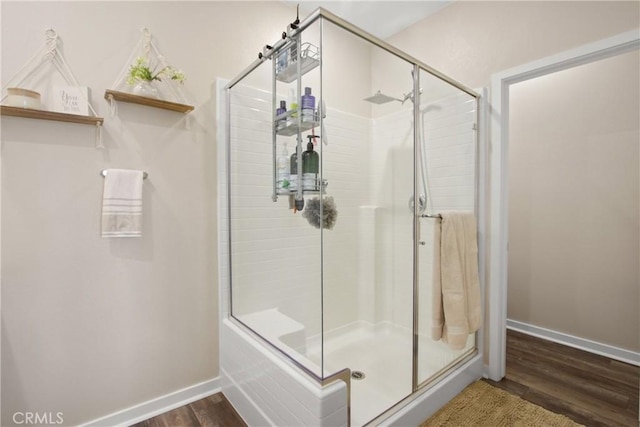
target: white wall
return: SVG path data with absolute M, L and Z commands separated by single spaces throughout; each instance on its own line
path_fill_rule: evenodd
M 217 306 L 215 77 L 232 77 L 254 60 L 262 45 L 274 42 L 296 13 L 279 2 L 2 2 L 2 74 L 5 79 L 16 72 L 44 43 L 44 28 L 53 27 L 61 37 L 64 55 L 79 81 L 92 88 L 92 103 L 104 120 L 104 151 L 94 149 L 94 127 L 2 116 L 2 425 L 11 425 L 14 411 L 63 411 L 65 425 L 75 425 L 218 376 L 218 311 Z M 181 114 L 120 103 L 117 117 L 112 118 L 102 93 L 111 86 L 138 41 L 143 26 L 149 27 L 166 59 L 186 72 L 185 92 L 196 109 L 191 115 L 191 129 L 186 131 Z M 100 170 L 110 167 L 145 169 L 150 174 L 144 185 L 144 231 L 141 239 L 106 240 L 99 237 L 102 184 Z
M 638 27 L 639 7 L 638 2 L 614 1 L 557 1 L 549 2 L 527 1 L 508 2 L 500 1 L 462 1 L 456 2 L 390 38 L 389 42 L 417 58 L 423 58 L 427 64 L 472 88 L 488 86 L 491 74 L 593 41 L 624 32 Z
M 509 180 L 509 267 L 508 318 L 636 352 L 640 351 L 639 246 L 640 207 L 639 202 L 640 81 L 640 55 L 637 51 L 512 85 L 510 92 Z

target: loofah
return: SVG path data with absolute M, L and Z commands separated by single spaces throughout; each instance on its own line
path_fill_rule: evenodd
M 338 212 L 333 197 L 329 196 L 322 199 L 322 228 L 329 229 L 333 228 L 337 219 Z M 320 206 L 321 198 L 316 197 L 307 201 L 302 216 L 307 219 L 309 223 L 316 228 L 321 228 Z

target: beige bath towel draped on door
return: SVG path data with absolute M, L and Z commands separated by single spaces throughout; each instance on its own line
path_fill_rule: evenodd
M 432 336 L 434 340 L 441 340 L 454 350 L 464 349 L 469 334 L 478 330 L 481 324 L 481 300 L 478 270 L 477 228 L 475 218 L 472 212 L 441 212 L 442 218 L 439 225 L 435 225 L 434 236 L 433 299 Z

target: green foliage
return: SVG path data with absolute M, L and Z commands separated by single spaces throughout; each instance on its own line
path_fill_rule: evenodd
M 184 83 L 185 77 L 183 72 L 171 66 L 166 66 L 158 71 L 156 73 L 157 66 L 151 68 L 147 61 L 147 59 L 142 57 L 138 57 L 135 63 L 129 67 L 129 71 L 127 79 L 127 83 L 130 85 L 134 85 L 139 82 L 144 81 L 150 82 L 155 80 L 162 81 L 161 77 L 166 77 L 177 81 L 182 84 Z

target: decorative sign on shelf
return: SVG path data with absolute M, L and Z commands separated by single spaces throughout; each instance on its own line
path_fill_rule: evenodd
M 5 82 L 2 88 L 2 93 L 8 92 L 0 101 L 0 114 L 9 116 L 85 124 L 92 124 L 96 126 L 96 148 L 103 148 L 101 130 L 104 119 L 99 117 L 89 101 L 89 87 L 81 86 L 74 76 L 58 45 L 58 36 L 55 30 L 50 28 L 45 30 L 46 43 L 16 74 Z M 48 101 L 45 109 L 40 100 L 40 94 L 33 90 L 25 89 L 25 87 L 33 87 L 29 84 L 24 84 L 38 68 L 47 63 L 53 65 L 53 69 L 58 71 L 67 86 L 53 86 L 53 93 L 46 92 Z M 6 97 L 8 103 L 4 102 Z
M 54 86 L 53 99 L 53 103 L 52 107 L 53 111 L 64 113 L 82 115 L 89 115 L 89 88 L 84 86 Z

